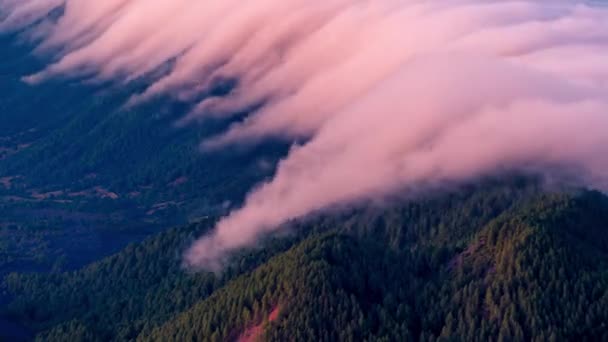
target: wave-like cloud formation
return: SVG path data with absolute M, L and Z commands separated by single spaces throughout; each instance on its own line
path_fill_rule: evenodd
M 186 255 L 187 265 L 215 269 L 229 252 L 254 243 L 262 235 L 276 230 L 282 223 L 332 206 L 379 198 L 423 184 L 465 180 L 501 170 L 531 169 L 547 173 L 562 167 L 576 170 L 579 183 L 608 191 L 608 7 L 576 1 L 507 1 L 327 0 L 323 1 L 295 0 L 216 0 L 204 1 L 182 0 L 0 0 L 0 7 L 6 13 L 0 29 L 45 32 L 39 50 L 58 53 L 56 63 L 26 80 L 36 82 L 62 74 L 128 81 L 146 75 L 153 78 L 147 91 L 133 96 L 131 105 L 166 93 L 191 102 L 204 98 L 183 121 L 229 116 L 246 108 L 262 107 L 224 133 L 203 143 L 205 149 L 272 136 L 307 141 L 293 147 L 272 180 L 253 189 L 243 206 L 219 222 L 214 232 L 196 242 Z M 225 97 L 204 97 L 216 81 L 236 78 L 239 84 Z M 62 14 L 49 20 L 48 13 L 62 7 Z M 170 65 L 168 73 L 155 72 Z

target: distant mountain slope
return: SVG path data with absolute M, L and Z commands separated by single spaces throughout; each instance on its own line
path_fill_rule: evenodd
M 12 270 L 51 270 L 74 269 L 124 248 L 130 242 L 139 241 L 153 233 L 171 226 L 187 224 L 210 215 L 216 215 L 239 203 L 252 186 L 272 174 L 276 160 L 285 153 L 285 145 L 269 143 L 244 152 L 200 153 L 199 144 L 203 137 L 212 134 L 229 123 L 219 120 L 177 128 L 175 122 L 187 112 L 189 106 L 160 98 L 144 106 L 126 109 L 124 105 L 136 84 L 128 87 L 104 86 L 67 79 L 57 79 L 37 85 L 27 85 L 20 78 L 39 69 L 41 61 L 31 55 L 30 47 L 10 37 L 0 36 L 0 195 L 0 278 Z
M 0 85 L 1 89 L 0 108 L 3 124 L 0 128 L 0 151 L 7 150 L 0 162 L 0 177 L 14 176 L 12 191 L 38 189 L 45 192 L 61 187 L 76 191 L 97 185 L 102 185 L 124 197 L 136 191 L 159 199 L 176 197 L 176 188 L 192 197 L 194 189 L 223 192 L 222 199 L 239 199 L 252 182 L 269 173 L 259 167 L 261 154 L 243 153 L 201 154 L 198 146 L 202 137 L 215 133 L 230 122 L 214 121 L 177 128 L 174 123 L 188 111 L 188 105 L 160 99 L 146 105 L 127 109 L 124 105 L 135 87 L 107 87 L 60 79 L 31 86 L 22 82 L 21 77 L 38 69 L 38 61 L 27 54 L 29 50 L 3 37 L 0 41 Z M 265 156 L 271 160 L 281 153 L 282 149 L 263 145 Z M 240 175 L 254 179 L 241 180 Z
M 212 221 L 167 232 L 80 271 L 54 275 L 14 275 L 8 278 L 8 289 L 19 298 L 8 309 L 12 316 L 42 332 L 41 340 L 184 340 L 235 340 L 259 324 L 263 340 L 434 340 L 440 337 L 451 337 L 460 340 L 485 340 L 496 337 L 506 340 L 545 340 L 570 338 L 607 339 L 608 328 L 604 323 L 608 318 L 608 198 L 590 191 L 576 194 L 544 193 L 535 185 L 515 183 L 493 184 L 456 190 L 448 194 L 385 209 L 372 209 L 317 218 L 309 223 L 295 223 L 292 237 L 273 239 L 263 249 L 243 252 L 222 277 L 206 273 L 188 274 L 180 268 L 180 252 L 193 235 L 210 228 Z M 278 317 L 269 323 L 271 312 Z

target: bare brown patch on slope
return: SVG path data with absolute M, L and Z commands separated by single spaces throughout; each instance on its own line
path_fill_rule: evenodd
M 262 334 L 264 330 L 266 322 L 262 321 L 250 326 L 237 338 L 236 342 L 253 342 L 258 341 Z M 278 319 L 280 312 L 280 307 L 278 306 L 272 310 L 268 316 L 268 323 L 276 321 Z

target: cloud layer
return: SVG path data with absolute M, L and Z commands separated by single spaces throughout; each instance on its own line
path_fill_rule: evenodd
M 127 82 L 145 75 L 151 77 L 149 89 L 132 97 L 131 105 L 165 94 L 198 104 L 182 121 L 187 122 L 226 116 L 263 104 L 244 121 L 202 144 L 211 150 L 235 143 L 249 143 L 271 136 L 307 142 L 293 147 L 272 180 L 253 189 L 242 207 L 219 222 L 214 232 L 196 242 L 186 255 L 187 265 L 215 269 L 229 252 L 255 243 L 262 235 L 276 230 L 283 222 L 338 205 L 380 198 L 418 185 L 467 180 L 501 170 L 531 169 L 549 174 L 561 168 L 575 170 L 580 184 L 608 191 L 608 38 L 608 7 L 576 1 L 508 1 L 326 0 L 321 2 L 304 0 L 208 1 L 180 0 L 109 0 L 92 2 L 85 0 L 0 0 L 4 16 L 0 30 L 24 30 L 42 38 L 38 51 L 55 55 L 55 62 L 26 80 L 33 82 L 64 75 Z M 238 79 L 237 87 L 225 97 L 206 96 L 218 81 L 227 79 Z M 49 19 L 48 12 L 63 7 L 63 14 Z

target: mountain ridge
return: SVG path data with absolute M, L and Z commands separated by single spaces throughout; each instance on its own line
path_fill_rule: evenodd
M 552 338 L 600 338 L 606 335 L 606 327 L 600 323 L 608 314 L 603 308 L 608 296 L 607 249 L 608 201 L 604 195 L 594 192 L 563 193 L 557 192 L 539 193 L 536 186 L 515 187 L 511 184 L 475 188 L 408 204 L 388 208 L 357 211 L 344 217 L 328 215 L 308 222 L 294 223 L 292 236 L 272 238 L 264 246 L 237 255 L 224 274 L 182 272 L 179 253 L 191 238 L 211 227 L 214 219 L 194 226 L 168 231 L 80 271 L 54 275 L 11 275 L 7 282 L 12 293 L 20 293 L 9 311 L 10 315 L 38 327 L 41 340 L 155 340 L 188 339 L 216 341 L 235 339 L 260 317 L 267 317 L 278 305 L 282 308 L 276 321 L 264 323 L 262 340 L 278 340 L 298 336 L 303 339 L 332 340 L 392 340 L 396 339 L 433 340 L 449 337 L 466 340 L 482 340 L 496 336 L 518 340 L 546 340 Z M 408 240 L 395 234 L 399 231 L 410 232 Z M 57 316 L 59 307 L 68 309 Z M 556 312 L 549 316 L 547 307 Z M 570 293 L 580 293 L 576 299 Z

